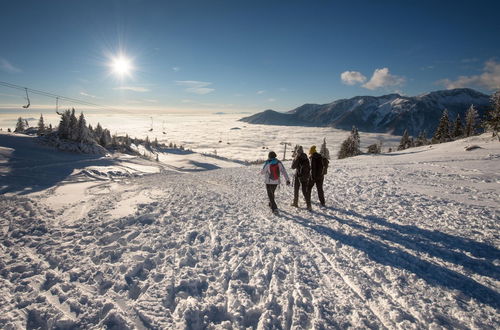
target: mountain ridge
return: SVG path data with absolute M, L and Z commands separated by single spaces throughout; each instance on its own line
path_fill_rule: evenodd
M 428 134 L 432 134 L 436 127 L 444 109 L 448 109 L 450 120 L 454 120 L 458 114 L 463 120 L 467 110 L 473 103 L 481 117 L 489 107 L 490 96 L 469 88 L 458 88 L 460 89 L 434 91 L 414 96 L 405 96 L 395 93 L 379 96 L 357 96 L 347 99 L 340 99 L 324 104 L 307 103 L 286 112 L 279 112 L 269 109 L 259 113 L 240 119 L 240 121 L 255 124 L 300 126 L 330 126 L 341 129 L 349 129 L 354 125 L 363 131 L 401 135 L 406 128 L 411 135 L 417 135 L 421 131 L 426 130 Z

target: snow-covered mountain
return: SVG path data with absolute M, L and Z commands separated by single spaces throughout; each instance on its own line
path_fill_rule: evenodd
M 489 96 L 471 89 L 463 88 L 459 89 L 437 91 L 412 97 L 404 96 L 397 94 L 389 94 L 378 97 L 368 96 L 359 96 L 348 99 L 342 99 L 326 104 L 305 104 L 286 113 L 269 110 L 241 119 L 242 121 L 254 124 L 323 126 L 331 126 L 342 129 L 349 129 L 355 124 L 361 131 L 391 133 L 400 135 L 408 128 L 410 135 L 416 135 L 421 131 L 425 129 L 429 135 L 434 131 L 442 114 L 443 109 L 448 109 L 451 121 L 455 119 L 458 113 L 464 119 L 465 113 L 472 103 L 476 106 L 481 116 L 489 107 Z
M 174 160 L 161 158 L 159 162 L 130 158 L 122 159 L 63 153 L 34 143 L 30 137 L 7 135 L 0 142 L 0 201 L 0 329 L 7 329 L 444 329 L 500 329 L 500 218 L 500 143 L 489 134 L 443 144 L 378 155 L 365 155 L 331 162 L 325 181 L 326 208 L 320 208 L 314 191 L 312 212 L 306 211 L 301 197 L 300 208 L 290 207 L 294 190 L 284 186 L 277 191 L 277 202 L 282 214 L 278 217 L 271 214 L 259 166 L 244 166 L 207 171 L 179 171 L 169 167 Z M 464 150 L 467 145 L 478 145 L 471 151 Z M 290 162 L 283 162 L 289 172 Z

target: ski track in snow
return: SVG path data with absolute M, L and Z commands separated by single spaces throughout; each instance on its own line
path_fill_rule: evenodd
M 448 158 L 398 162 L 380 156 L 373 159 L 369 171 L 357 158 L 339 162 L 333 160 L 325 182 L 326 208 L 320 208 L 313 190 L 313 212 L 291 207 L 293 188 L 281 186 L 276 194 L 281 216 L 275 216 L 268 210 L 264 184 L 255 166 L 186 174 L 162 173 L 85 185 L 85 200 L 69 202 L 63 207 L 53 203 L 54 194 L 64 186 L 30 197 L 0 196 L 1 259 L 0 264 L 0 327 L 4 329 L 31 328 L 55 328 L 218 329 L 327 329 L 362 328 L 381 329 L 500 328 L 500 247 L 498 214 L 500 177 L 498 165 L 493 165 L 491 173 L 484 173 L 474 167 L 475 158 L 458 163 Z

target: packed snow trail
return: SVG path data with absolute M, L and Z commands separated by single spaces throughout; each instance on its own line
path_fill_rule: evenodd
M 313 212 L 291 207 L 293 189 L 282 186 L 276 193 L 281 216 L 273 216 L 267 206 L 267 198 L 258 166 L 186 174 L 162 173 L 85 186 L 85 200 L 70 200 L 63 206 L 52 202 L 61 186 L 32 197 L 0 196 L 1 209 L 0 328 L 86 328 L 189 329 L 212 328 L 303 329 L 362 328 L 416 329 L 433 328 L 500 328 L 500 251 L 499 226 L 500 149 L 494 144 L 485 144 L 484 149 L 473 153 L 447 154 L 443 146 L 420 150 L 420 154 L 365 156 L 342 161 L 332 161 L 325 183 L 326 208 L 320 207 L 313 191 Z

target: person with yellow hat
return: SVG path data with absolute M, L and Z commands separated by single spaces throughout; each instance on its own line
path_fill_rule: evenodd
M 308 198 L 309 202 L 308 209 L 311 209 L 310 203 L 311 199 L 312 188 L 316 185 L 316 188 L 318 193 L 318 197 L 321 205 L 325 207 L 325 200 L 323 187 L 324 175 L 323 162 L 323 158 L 316 150 L 316 145 L 312 145 L 309 151 L 311 167 L 311 176 L 309 181 L 308 192 Z

